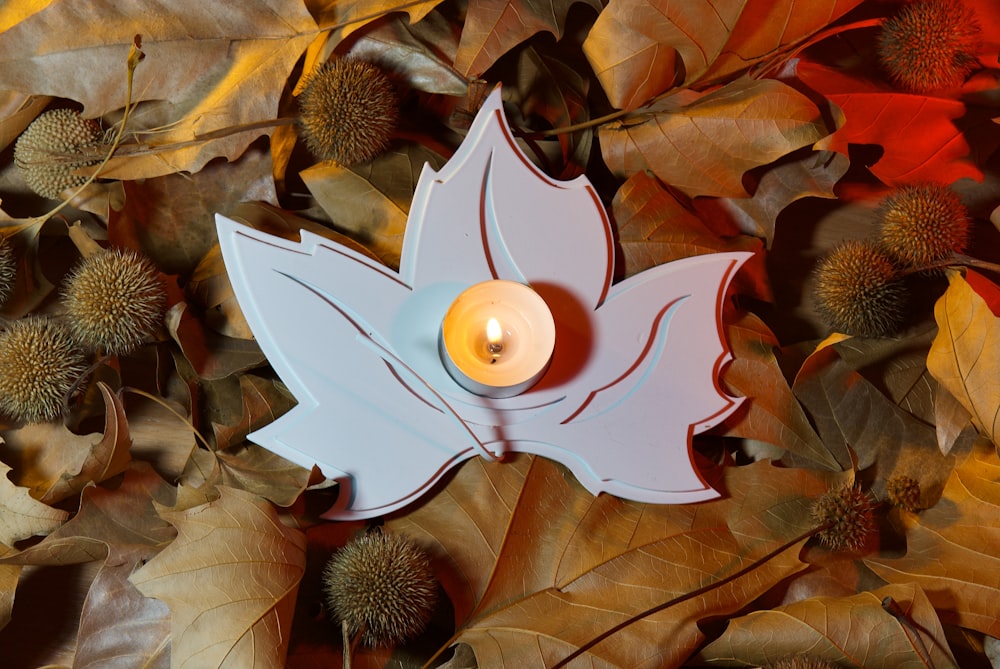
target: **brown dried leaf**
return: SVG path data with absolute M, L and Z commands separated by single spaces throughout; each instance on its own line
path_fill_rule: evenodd
M 822 0 L 818 2 L 773 2 L 769 0 L 697 0 L 680 3 L 667 0 L 612 0 L 598 18 L 584 43 L 584 51 L 612 103 L 620 109 L 634 109 L 675 85 L 688 85 L 702 79 L 718 79 L 742 70 L 773 55 L 783 47 L 799 41 L 828 24 L 858 4 L 861 0 Z
M 171 608 L 171 665 L 246 668 L 283 666 L 299 581 L 305 569 L 305 539 L 301 533 L 281 525 L 271 504 L 245 491 L 219 487 L 219 499 L 185 510 L 161 509 L 160 515 L 177 528 L 178 536 L 167 548 L 131 576 L 130 580 L 145 596 L 159 598 Z
M 396 12 L 407 12 L 411 25 L 419 22 L 443 0 L 427 0 L 423 2 L 411 0 L 305 0 L 305 5 L 321 27 L 332 32 L 331 41 L 338 43 L 353 32 L 364 27 L 374 21 Z
M 265 362 L 266 358 L 255 341 L 228 337 L 208 329 L 203 322 L 191 314 L 185 303 L 178 303 L 168 311 L 165 317 L 165 324 L 172 338 L 179 346 L 185 358 L 200 378 L 208 380 L 221 379 L 258 366 Z
M 784 657 L 807 655 L 841 666 L 856 665 L 871 669 L 927 669 L 924 648 L 930 651 L 932 666 L 941 669 L 959 667 L 950 652 L 938 616 L 924 592 L 914 584 L 901 584 L 842 598 L 818 597 L 767 610 L 760 610 L 730 621 L 722 637 L 706 646 L 697 656 L 709 666 L 753 666 L 768 665 Z M 890 596 L 923 637 L 918 641 L 913 638 L 909 629 L 882 607 L 882 599 Z
M 127 56 L 135 34 L 141 34 L 145 58 L 135 71 L 133 101 L 159 101 L 140 106 L 131 119 L 142 128 L 163 127 L 151 140 L 157 145 L 191 140 L 194 136 L 222 128 L 276 118 L 279 96 L 292 67 L 315 34 L 316 25 L 302 3 L 294 0 L 248 0 L 219 13 L 214 5 L 197 2 L 180 2 L 157 6 L 154 22 L 146 3 L 102 0 L 65 1 L 55 0 L 33 14 L 22 18 L 0 34 L 0 88 L 73 99 L 83 104 L 85 117 L 101 116 L 125 105 Z M 217 155 L 235 160 L 253 139 L 268 131 L 259 129 L 165 153 L 154 153 L 142 146 L 145 155 L 114 159 L 105 174 L 135 179 L 182 171 L 195 172 Z M 80 30 L 81 25 L 100 26 L 100 30 Z
M 839 351 L 853 346 L 853 339 L 847 338 L 839 343 L 822 345 L 808 357 L 800 369 L 793 384 L 793 391 L 808 413 L 822 440 L 846 470 L 855 465 L 861 470 L 872 468 L 871 475 L 881 482 L 893 476 L 905 475 L 917 480 L 929 498 L 935 498 L 951 470 L 953 459 L 940 453 L 934 428 L 899 407 L 847 363 Z
M 766 171 L 757 182 L 753 195 L 748 198 L 701 198 L 694 201 L 695 210 L 712 217 L 722 216 L 734 224 L 741 232 L 763 238 L 769 248 L 774 240 L 776 222 L 779 215 L 788 205 L 803 198 L 812 197 L 831 199 L 836 197 L 833 189 L 838 180 L 845 174 L 850 164 L 846 155 L 828 151 L 815 151 L 777 164 Z
M 598 11 L 602 8 L 597 0 L 480 0 L 469 5 L 455 64 L 457 71 L 470 78 L 478 78 L 505 53 L 539 32 L 550 32 L 557 40 L 561 38 L 567 14 L 571 6 L 578 2 L 585 2 L 591 7 Z
M 212 427 L 214 434 L 217 448 L 221 450 L 243 442 L 249 432 L 272 422 L 295 405 L 296 401 L 281 382 L 250 374 L 245 374 L 238 377 L 242 400 L 242 412 L 237 423 L 225 424 L 213 423 Z
M 825 490 L 832 479 L 803 470 L 783 470 L 765 463 L 723 470 L 728 498 L 697 505 L 642 505 L 606 495 L 592 497 L 563 469 L 546 459 L 520 455 L 508 463 L 491 464 L 476 460 L 466 463 L 446 488 L 413 512 L 390 520 L 387 524 L 432 548 L 445 567 L 439 577 L 453 604 L 460 629 L 454 640 L 472 644 L 481 666 L 550 666 L 579 646 L 634 616 L 642 617 L 584 654 L 595 666 L 641 666 L 655 657 L 656 666 L 678 666 L 704 639 L 697 620 L 734 612 L 804 566 L 797 558 L 803 533 L 811 529 L 810 499 Z M 648 617 L 645 610 L 672 601 L 681 599 Z M 702 596 L 683 597 L 702 588 Z
M 983 441 L 975 452 L 953 471 L 945 486 L 941 501 L 933 507 L 920 513 L 905 515 L 907 552 L 902 558 L 869 557 L 864 562 L 881 577 L 891 583 L 912 583 L 924 589 L 944 622 L 976 630 L 994 637 L 1000 636 L 1000 621 L 995 614 L 1000 588 L 995 577 L 1000 565 L 995 549 L 996 520 L 1000 513 L 1000 467 L 997 463 L 994 449 Z
M 637 119 L 628 119 L 603 125 L 599 135 L 604 158 L 609 168 L 618 176 L 627 176 L 649 169 L 663 181 L 690 196 L 706 195 L 740 197 L 747 195 L 741 180 L 748 169 L 769 163 L 794 150 L 815 143 L 827 133 L 817 107 L 803 95 L 779 81 L 742 78 L 701 96 L 673 96 L 660 101 Z
M 30 489 L 32 496 L 46 503 L 55 503 L 79 493 L 87 484 L 103 481 L 125 470 L 130 460 L 129 450 L 131 443 L 125 412 L 118 397 L 103 383 L 98 384 L 105 406 L 105 428 L 100 440 L 95 441 L 96 434 L 76 435 L 61 423 L 46 423 L 30 424 L 6 433 L 4 450 L 8 452 L 18 474 L 18 483 Z
M 760 241 L 746 236 L 723 238 L 711 231 L 700 218 L 684 206 L 652 176 L 645 172 L 638 172 L 630 177 L 619 189 L 612 202 L 612 212 L 619 231 L 619 241 L 625 260 L 625 275 L 630 276 L 657 265 L 681 258 L 710 253 L 733 251 L 759 252 L 762 248 Z M 762 264 L 763 256 L 749 261 L 735 280 L 740 291 L 764 298 L 770 293 L 765 281 L 757 278 L 767 276 Z
M 458 47 L 459 35 L 454 26 L 438 13 L 432 12 L 418 22 L 414 19 L 406 20 L 400 15 L 396 14 L 380 22 L 353 42 L 344 55 L 373 63 L 414 89 L 442 95 L 460 96 L 466 93 L 469 82 L 452 67 Z
M 11 320 L 19 318 L 34 310 L 56 288 L 45 275 L 39 263 L 38 252 L 39 237 L 42 227 L 41 221 L 30 219 L 14 219 L 0 208 L 0 235 L 12 246 L 16 259 L 16 276 L 11 296 L 0 307 L 0 315 Z
M 267 150 L 258 150 L 257 145 L 233 163 L 217 162 L 207 165 L 198 174 L 174 174 L 138 181 L 130 172 L 124 185 L 126 196 L 125 209 L 111 212 L 108 225 L 108 240 L 115 245 L 141 249 L 153 260 L 158 269 L 169 274 L 187 275 L 217 241 L 215 213 L 227 214 L 243 201 L 260 201 L 276 203 L 277 199 L 273 180 L 271 159 Z
M 370 163 L 346 168 L 332 163 L 322 163 L 302 171 L 300 175 L 312 194 L 336 227 L 346 232 L 376 255 L 387 266 L 398 267 L 406 221 L 417 180 L 426 163 L 433 169 L 438 169 L 444 162 L 442 158 L 421 144 L 408 143 L 386 151 Z
M 27 488 L 15 485 L 6 477 L 11 468 L 0 461 L 0 545 L 11 547 L 18 541 L 33 536 L 44 536 L 49 534 L 60 526 L 70 516 L 67 512 L 55 509 L 31 497 Z
M 792 393 L 779 365 L 775 352 L 778 347 L 777 339 L 760 319 L 752 314 L 747 314 L 727 326 L 727 338 L 732 349 L 734 359 L 723 373 L 722 380 L 732 395 L 746 397 L 744 409 L 737 414 L 736 421 L 728 420 L 720 434 L 758 440 L 775 445 L 813 463 L 832 470 L 840 469 L 838 462 L 826 447 L 813 428 L 802 407 Z
M 938 334 L 932 345 L 927 361 L 929 371 L 945 390 L 953 395 L 971 415 L 976 427 L 996 444 L 1000 438 L 1000 386 L 996 383 L 1000 375 L 1000 320 L 991 310 L 987 301 L 957 272 L 949 272 L 949 287 L 935 305 L 935 319 L 938 324 Z M 1000 295 L 1000 289 L 983 280 L 976 283 L 989 290 L 993 296 Z

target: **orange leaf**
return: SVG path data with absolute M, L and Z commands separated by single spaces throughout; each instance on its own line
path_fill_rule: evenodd
M 970 131 L 986 143 L 979 144 L 981 154 L 986 156 L 996 141 L 996 133 L 987 119 L 977 120 L 971 117 L 966 106 L 958 100 L 911 94 L 885 88 L 836 69 L 814 63 L 800 62 L 796 73 L 804 83 L 841 108 L 847 122 L 831 136 L 829 148 L 846 154 L 850 144 L 873 144 L 883 147 L 883 156 L 868 169 L 888 186 L 923 181 L 936 182 L 949 185 L 965 176 L 981 180 L 984 174 L 976 164 L 968 141 Z

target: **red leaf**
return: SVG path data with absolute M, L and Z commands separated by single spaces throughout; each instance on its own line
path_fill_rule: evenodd
M 874 144 L 884 147 L 884 155 L 870 169 L 875 176 L 888 185 L 925 181 L 950 184 L 964 177 L 982 180 L 983 174 L 973 160 L 971 147 L 965 133 L 979 125 L 968 123 L 966 106 L 958 100 L 905 93 L 887 88 L 816 63 L 803 62 L 798 65 L 797 74 L 804 83 L 840 107 L 846 119 L 845 123 L 831 138 L 829 148 L 846 154 L 850 144 Z

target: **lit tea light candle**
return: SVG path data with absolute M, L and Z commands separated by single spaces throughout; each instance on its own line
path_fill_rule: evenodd
M 496 398 L 512 397 L 526 391 L 542 377 L 547 369 L 554 350 L 555 332 L 553 317 L 544 300 L 530 287 L 512 281 L 494 280 L 473 285 L 458 296 L 450 306 L 442 322 L 439 343 L 441 359 L 452 378 L 465 389 L 478 395 Z

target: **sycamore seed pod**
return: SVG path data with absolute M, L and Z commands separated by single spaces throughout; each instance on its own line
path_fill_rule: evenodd
M 879 59 L 892 81 L 902 88 L 915 93 L 927 93 L 937 90 L 959 86 L 975 67 L 981 29 L 972 11 L 959 0 L 922 0 L 903 5 L 899 12 L 884 23 L 879 35 L 877 45 Z
M 72 174 L 76 169 L 99 163 L 93 156 L 83 154 L 82 149 L 95 146 L 100 141 L 102 134 L 100 126 L 96 121 L 82 118 L 78 112 L 70 109 L 54 109 L 39 115 L 18 138 L 14 151 L 14 163 L 28 186 L 36 193 L 46 198 L 58 198 L 65 189 L 79 187 L 86 181 L 86 177 Z
M 85 349 L 119 355 L 129 353 L 147 340 L 156 330 L 162 321 L 166 295 L 156 269 L 146 257 L 133 250 L 116 248 L 102 251 L 83 259 L 66 278 L 62 298 L 68 325 L 73 338 Z
M 351 165 L 369 161 L 387 148 L 398 119 L 398 103 L 393 85 L 383 72 L 375 65 L 355 59 L 338 59 L 323 65 L 309 79 L 299 98 L 301 133 L 307 147 L 316 157 L 346 165 Z
M 348 633 L 352 636 L 360 633 L 362 642 L 370 646 L 394 645 L 411 638 L 423 631 L 429 621 L 437 596 L 437 588 L 428 557 L 416 543 L 402 535 L 374 530 L 355 538 L 332 556 L 324 571 L 324 586 L 330 608 L 335 617 L 347 625 Z
M 66 328 L 56 321 L 43 317 L 30 317 L 13 322 L 0 336 L 0 409 L 16 420 L 29 423 L 51 421 L 61 416 L 64 398 L 86 368 L 84 356 L 75 345 Z

